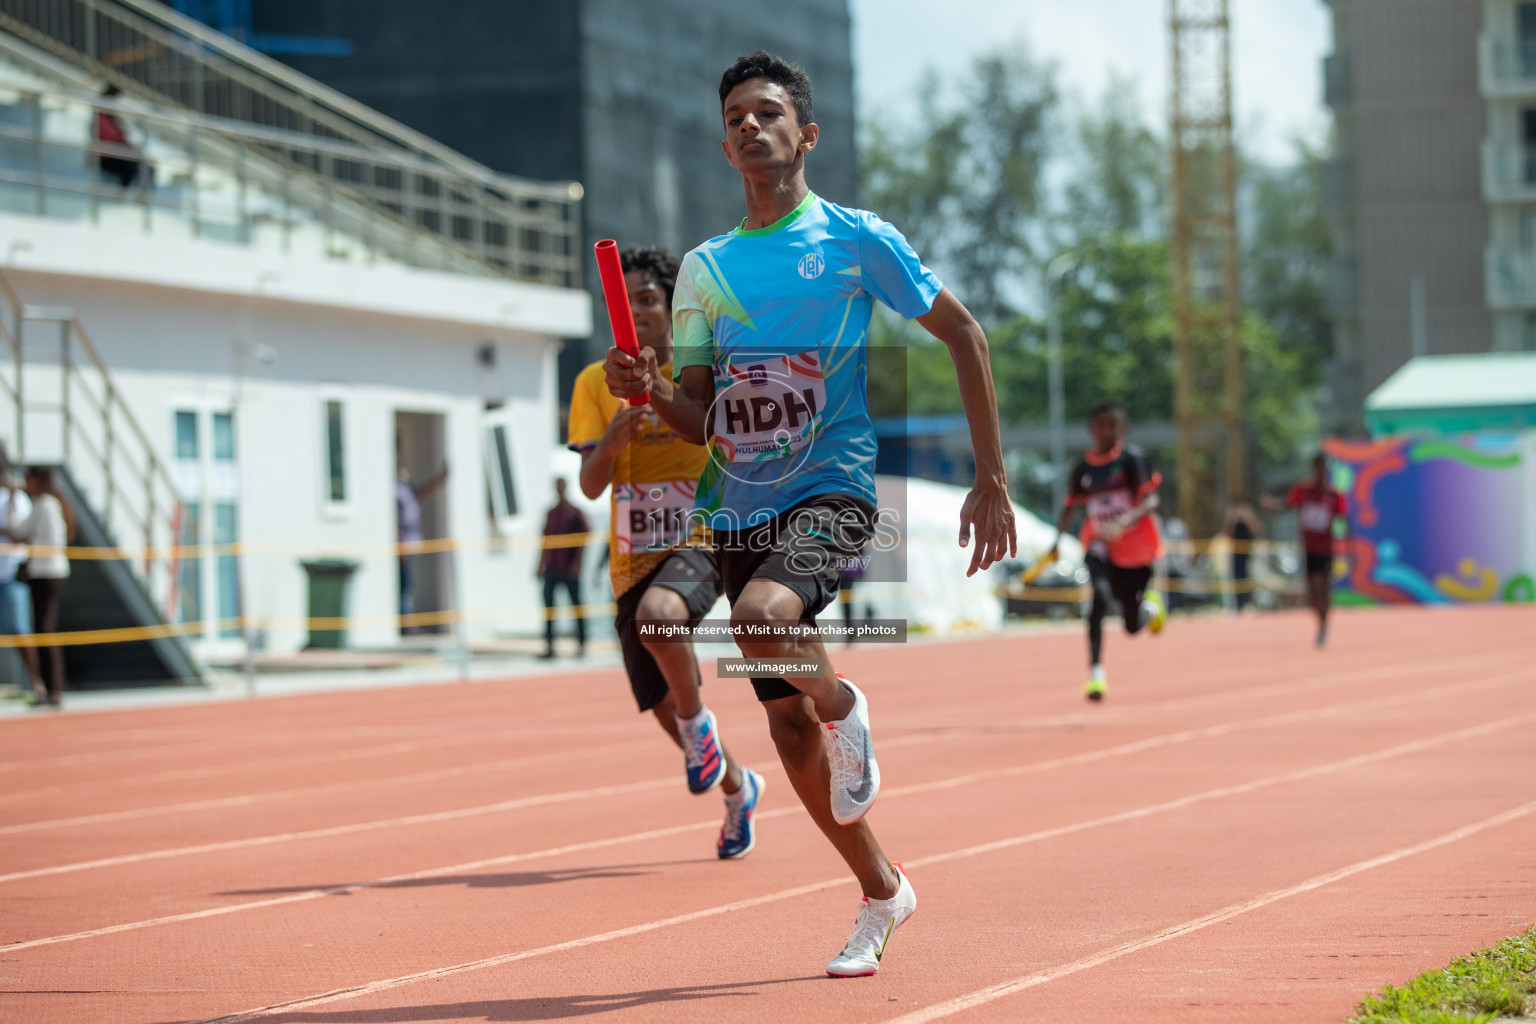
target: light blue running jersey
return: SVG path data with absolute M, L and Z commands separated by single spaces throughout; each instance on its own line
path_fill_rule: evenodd
M 845 208 L 808 194 L 795 210 L 770 226 L 718 236 L 687 253 L 682 262 L 674 295 L 675 376 L 688 366 L 713 366 L 716 388 L 710 423 L 712 457 L 699 482 L 696 509 L 713 529 L 737 529 L 767 520 L 815 494 L 852 494 L 874 504 L 876 441 L 866 398 L 866 340 L 875 298 L 908 320 L 928 313 L 943 287 L 898 230 L 870 212 Z

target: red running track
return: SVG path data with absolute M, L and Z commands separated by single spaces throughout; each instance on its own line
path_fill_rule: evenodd
M 852 926 L 857 888 L 793 798 L 746 684 L 711 680 L 707 691 L 730 747 L 769 779 L 757 851 L 740 863 L 714 859 L 719 797 L 689 797 L 678 756 L 649 719 L 636 716 L 619 672 L 24 719 L 0 722 L 0 1020 L 35 1024 L 249 1020 L 292 1024 L 567 1020 L 679 1021 L 1341 1021 L 1361 995 L 1528 927 L 1536 913 L 1536 611 L 1502 608 L 1344 612 L 1329 650 L 1314 651 L 1304 615 L 1174 621 L 1161 638 L 1109 637 L 1110 695 L 1102 706 L 1081 701 L 1083 641 L 1078 632 L 854 649 L 836 660 L 869 694 L 885 789 L 871 819 L 888 852 L 907 863 L 922 911 L 896 935 L 878 977 L 833 982 L 821 972 Z

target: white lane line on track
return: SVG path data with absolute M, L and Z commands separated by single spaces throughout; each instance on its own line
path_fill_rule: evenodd
M 183 754 L 201 749 L 220 751 L 236 743 L 298 746 L 315 742 L 354 739 L 402 738 L 401 734 L 422 738 L 429 737 L 435 727 L 397 727 L 360 726 L 344 728 L 328 728 L 306 731 L 279 728 L 264 732 L 245 730 L 213 738 L 191 739 L 161 746 L 135 746 L 85 753 L 51 755 L 43 757 L 0 762 L 0 773 L 9 773 L 33 769 L 66 767 L 99 763 L 107 761 L 140 759 Z
M 1536 811 L 1536 802 L 1531 802 L 1433 838 L 1317 876 L 1292 886 L 1274 891 L 1168 928 L 1155 934 L 1090 955 L 1052 969 L 994 985 L 888 1020 L 884 1024 L 925 1024 L 1106 963 L 1248 913 L 1293 896 L 1307 893 L 1360 873 L 1447 845 L 1489 829 L 1518 820 Z
M 1377 667 L 1318 675 L 1300 682 L 1283 682 L 1254 687 L 1233 687 L 1218 693 L 1174 699 L 1146 705 L 1115 705 L 1090 711 L 1038 718 L 989 716 L 984 724 L 971 719 L 952 719 L 931 715 L 918 719 L 882 716 L 881 722 L 911 728 L 926 726 L 932 728 L 952 727 L 1005 729 L 1012 730 L 1052 725 L 1112 722 L 1119 724 L 1141 721 L 1156 713 L 1185 711 L 1195 708 L 1226 704 L 1250 698 L 1296 694 L 1331 688 L 1341 684 L 1428 675 L 1484 675 L 1517 671 L 1536 674 L 1525 662 L 1502 656 L 1490 656 L 1482 660 L 1500 663 L 1492 667 L 1480 663 L 1469 666 L 1465 660 L 1450 659 L 1420 662 L 1410 666 Z
M 1139 719 L 1149 713 L 1223 704 L 1244 699 L 1310 691 L 1344 683 L 1427 674 L 1447 669 L 1461 675 L 1480 670 L 1481 662 L 1445 658 L 1404 667 L 1359 669 L 1314 676 L 1302 682 L 1284 682 L 1244 688 L 1241 667 L 1223 677 L 1226 684 L 1220 693 L 1175 699 L 1136 707 L 1111 707 L 1092 713 L 997 721 L 1014 728 L 1078 723 L 1086 721 L 1121 721 Z M 180 754 L 248 737 L 243 733 L 214 740 L 190 741 L 169 747 L 124 749 L 0 763 L 0 774 L 36 768 L 87 765 L 109 760 L 145 759 L 166 754 Z M 0 794 L 0 804 L 78 789 L 95 789 L 102 784 L 94 780 L 80 783 L 27 788 L 16 792 Z M 147 783 L 224 774 L 219 765 L 201 768 L 162 772 L 143 777 Z M 412 727 L 392 727 L 380 725 L 325 730 L 333 738 L 396 734 Z M 260 764 L 306 763 L 352 756 L 351 751 L 263 759 Z M 429 746 L 462 741 L 462 735 L 428 736 L 400 742 Z M 493 734 L 471 739 L 491 739 L 528 735 L 528 730 L 499 730 Z M 555 730 L 591 730 L 591 724 L 571 725 L 555 724 Z M 109 780 L 118 785 L 137 784 L 135 779 Z M 629 729 L 625 723 L 604 727 L 611 731 Z M 1489 654 L 1483 660 L 1504 661 L 1503 655 Z M 306 742 L 313 734 L 307 733 L 291 742 Z M 548 735 L 547 725 L 537 727 L 539 735 Z M 931 717 L 920 723 L 931 727 L 936 723 Z M 960 722 L 960 726 L 971 728 L 974 723 Z M 386 748 L 371 748 L 387 754 Z
M 325 794 L 380 786 L 401 785 L 486 774 L 549 761 L 570 759 L 570 751 L 552 751 L 545 754 L 430 770 L 413 774 L 344 781 L 315 786 L 141 808 L 74 817 L 0 826 L 0 835 L 27 833 L 65 827 L 103 824 L 163 815 L 246 806 L 272 800 Z M 594 755 L 653 745 L 636 740 L 590 748 L 584 753 Z
M 675 784 L 675 776 L 625 784 L 551 793 L 446 811 L 425 813 L 393 818 L 150 851 L 0 874 L 0 884 L 96 869 L 123 866 L 170 858 L 223 852 L 319 838 L 329 838 L 377 830 L 443 822 L 565 802 L 641 792 Z M 967 774 L 956 779 L 917 784 L 916 792 L 947 788 L 986 778 L 1008 777 L 1079 764 L 1227 733 L 1241 728 L 1324 718 L 1347 713 L 1354 707 L 1381 706 L 1482 689 L 1528 678 L 1530 673 L 1524 670 L 1498 677 L 1320 709 L 1303 710 L 1154 737 L 1111 748 L 1014 767 Z M 880 742 L 881 749 L 933 742 L 967 732 L 958 731 L 903 736 Z M 886 796 L 903 791 L 887 789 Z
M 256 760 L 161 771 L 145 775 L 35 787 L 25 787 L 9 793 L 0 793 L 0 804 L 36 799 L 82 790 L 98 792 L 106 785 L 128 787 L 215 777 L 276 768 L 283 768 L 411 752 L 444 746 L 516 741 L 527 735 L 521 730 L 504 730 L 488 733 L 469 735 L 454 733 L 375 746 L 264 758 Z
M 382 829 L 441 822 L 525 808 L 606 796 L 626 795 L 678 784 L 675 775 L 668 778 L 526 797 L 486 805 L 413 815 L 380 821 L 363 822 L 312 830 L 284 833 L 161 850 L 54 866 L 0 875 L 0 883 L 99 868 L 127 865 L 168 858 L 272 845 L 291 841 L 340 836 Z
M 601 732 L 620 733 L 633 731 L 629 722 L 544 722 L 522 727 L 503 727 L 483 732 L 457 730 L 441 736 L 446 724 L 459 719 L 478 722 L 486 716 L 481 715 L 471 719 L 466 716 L 434 720 L 434 725 L 402 727 L 368 726 L 340 729 L 302 730 L 278 724 L 262 732 L 244 730 L 228 736 L 163 746 L 131 747 L 99 752 L 55 755 L 0 763 L 0 773 L 95 764 L 115 760 L 139 760 L 172 755 L 182 756 L 203 749 L 220 751 L 238 741 L 250 744 L 299 746 L 337 739 L 416 737 L 422 742 L 449 742 L 511 740 L 564 734 L 586 736 Z
M 356 884 L 310 890 L 231 905 L 14 943 L 0 948 L 5 952 L 105 936 L 136 930 L 309 901 L 419 879 L 445 876 L 543 858 L 602 849 L 719 827 L 716 819 L 601 839 L 429 869 Z M 1260 787 L 1252 783 L 1212 791 L 1162 805 L 1000 841 L 1005 846 L 1038 841 L 1166 810 L 1177 809 L 1199 800 L 1212 799 Z M 1464 729 L 1391 748 L 1373 755 L 1362 755 L 1319 769 L 1304 769 L 1292 774 L 1299 778 L 1398 755 L 1463 738 Z M 1042 762 L 1009 771 L 1015 774 L 1073 766 L 1138 752 L 1149 749 L 1145 740 Z M 1474 684 L 1464 684 L 1415 694 L 1383 698 L 1317 711 L 1333 713 L 1344 707 L 1369 707 L 1406 703 L 1429 694 L 1442 695 L 1461 691 Z M 881 795 L 889 799 L 949 787 L 951 779 L 886 789 Z M 1520 718 L 1473 727 L 1474 731 L 1494 732 L 1525 720 Z M 799 813 L 798 805 L 760 812 L 759 820 Z M 1261 786 L 1292 779 L 1289 774 L 1262 781 Z M 963 852 L 939 857 L 946 860 L 967 854 Z M 1193 737 L 1196 730 L 1170 736 Z M 1278 717 L 1294 720 L 1300 712 Z M 910 864 L 938 862 L 930 858 Z M 1269 719 L 1257 719 L 1251 724 L 1261 724 Z
M 140 776 L 88 781 L 42 787 L 28 787 L 0 795 L 0 803 L 10 803 L 47 797 L 83 790 L 99 793 L 104 785 L 128 787 L 215 777 L 243 772 L 314 764 L 416 751 L 430 746 L 464 742 L 462 737 L 443 736 L 430 740 L 415 740 L 376 746 L 289 756 L 165 771 Z
M 402 782 L 419 781 L 439 776 L 427 774 L 361 780 L 196 801 L 0 826 L 0 835 L 26 833 L 49 829 L 130 820 L 159 815 L 244 806 L 261 801 Z M 1139 707 L 1106 709 L 1095 712 L 1013 719 L 988 718 L 984 723 L 957 720 L 945 722 L 929 718 L 911 721 L 897 717 L 881 720 L 898 728 L 923 728 L 925 733 L 917 742 L 933 738 L 933 729 L 997 731 L 1108 722 L 1123 723 L 1140 721 L 1160 711 L 1182 710 L 1207 698 L 1187 698 Z M 274 758 L 252 764 L 280 766 L 318 760 L 332 760 L 408 751 L 460 741 L 453 737 L 433 737 L 355 751 L 327 752 L 290 758 Z M 1258 696 L 1277 688 L 1291 693 L 1391 675 L 1402 678 L 1402 670 L 1368 669 L 1315 677 L 1301 684 L 1289 683 L 1249 689 L 1246 694 Z M 147 775 L 144 780 L 167 781 L 225 773 L 216 766 Z M 10 794 L 0 794 L 0 803 L 37 797 L 45 791 L 32 789 Z M 1427 662 L 1413 667 L 1411 674 L 1437 672 L 1443 666 L 1438 662 Z M 514 762 L 494 762 L 483 768 L 463 767 L 462 775 L 494 770 Z M 882 748 L 902 745 L 903 738 L 882 740 Z M 75 787 L 50 787 L 56 791 L 95 784 L 79 784 Z M 1464 675 L 1468 667 L 1463 661 L 1457 666 Z M 132 779 L 117 781 L 121 785 L 136 784 Z M 1220 695 L 1220 702 L 1230 701 L 1230 695 Z M 233 770 L 242 770 L 247 766 L 233 766 Z M 461 769 L 443 769 L 457 773 Z
M 286 1013 L 353 999 L 409 985 L 603 943 L 784 900 L 852 883 L 852 877 L 840 877 L 567 941 L 342 988 L 224 1016 L 201 1020 L 194 1024 L 241 1024 L 277 1013 Z M 1461 740 L 1478 737 L 1536 720 L 1536 712 L 1466 728 L 1340 761 L 1215 790 L 1080 823 L 907 861 L 913 868 L 951 862 L 1080 831 L 1131 820 L 1277 784 L 1328 774 Z M 1288 897 L 1523 817 L 1536 809 L 1535 801 L 1423 842 L 1366 860 L 1158 933 L 1154 936 L 1115 948 L 1100 956 L 1108 960 Z M 1030 977 L 980 991 L 988 994 L 1001 986 L 1039 984 Z M 986 1002 L 1008 994 L 1009 990 L 981 999 Z M 1086 957 L 1076 971 L 1095 965 Z M 913 1015 L 911 1021 L 932 1019 Z

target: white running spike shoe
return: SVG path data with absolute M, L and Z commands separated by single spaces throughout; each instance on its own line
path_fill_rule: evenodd
M 900 865 L 894 864 L 899 880 L 898 893 L 888 900 L 874 900 L 864 896 L 860 905 L 855 927 L 842 952 L 827 964 L 826 971 L 830 977 L 860 977 L 873 975 L 877 972 L 891 936 L 915 911 L 917 903 L 914 890 Z
M 836 677 L 854 694 L 855 706 L 844 719 L 827 723 L 828 754 L 831 771 L 831 808 L 834 819 L 841 825 L 850 825 L 860 820 L 875 802 L 880 785 L 880 773 L 872 746 L 866 697 L 848 680 L 840 674 Z

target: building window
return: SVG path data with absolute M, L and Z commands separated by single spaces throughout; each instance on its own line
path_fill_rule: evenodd
M 201 542 L 199 524 L 201 506 L 199 502 L 184 502 L 181 509 L 181 518 L 178 542 L 180 549 L 179 556 L 180 621 L 184 623 L 202 622 L 203 614 L 201 576 L 201 560 L 196 556 Z
M 239 542 L 238 503 L 240 490 L 237 457 L 236 424 L 232 410 L 191 408 L 174 411 L 175 456 L 172 467 L 182 505 L 178 536 L 179 550 L 179 615 L 182 622 L 199 624 L 202 628 L 192 635 L 205 638 L 241 636 L 237 621 L 241 614 L 239 564 L 232 547 Z
M 215 412 L 212 417 L 213 436 L 212 443 L 214 461 L 232 464 L 235 460 L 235 444 L 233 414 L 228 412 Z
M 178 538 L 180 617 L 182 622 L 200 622 L 203 617 L 202 586 L 202 565 L 200 557 L 201 533 L 200 527 L 203 491 L 203 478 L 200 460 L 199 414 L 193 410 L 175 410 L 174 415 L 174 453 L 173 470 L 182 504 Z
M 491 511 L 496 519 L 516 516 L 518 512 L 509 427 L 502 421 L 491 425 L 487 431 L 486 471 Z
M 1522 137 L 1524 182 L 1528 184 L 1536 183 L 1536 108 L 1527 108 L 1522 111 Z
M 236 504 L 232 501 L 221 501 L 213 504 L 213 544 L 221 546 L 215 561 L 218 608 L 218 618 L 224 622 L 219 635 L 225 637 L 238 637 L 243 634 L 236 619 L 241 615 L 238 558 L 229 548 L 239 540 Z
M 326 503 L 333 506 L 346 504 L 348 496 L 345 449 L 345 410 L 343 401 L 338 398 L 327 398 L 324 403 L 326 471 Z
M 239 542 L 237 502 L 238 482 L 236 466 L 236 440 L 233 413 L 225 411 L 216 411 L 211 415 L 214 501 L 212 512 L 213 545 L 231 546 Z M 218 607 L 217 617 L 227 623 L 219 634 L 224 637 L 239 637 L 242 632 L 237 623 L 231 622 L 242 614 L 239 598 L 239 564 L 237 556 L 225 547 L 219 551 L 215 563 L 215 570 Z
M 196 462 L 199 457 L 199 444 L 197 415 L 194 411 L 180 410 L 175 412 L 175 430 L 176 460 Z
M 1528 75 L 1536 74 L 1536 2 L 1521 2 L 1517 9 L 1517 27 L 1520 65 L 1523 74 Z

